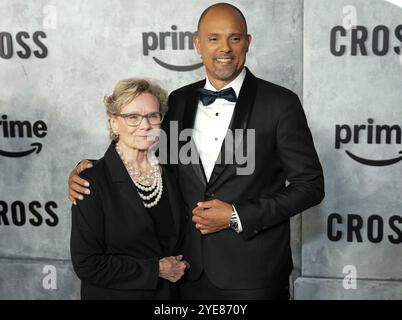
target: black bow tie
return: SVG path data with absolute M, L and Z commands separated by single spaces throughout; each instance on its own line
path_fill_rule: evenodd
M 213 91 L 202 88 L 199 89 L 200 97 L 200 99 L 204 106 L 212 104 L 217 98 L 222 98 L 227 100 L 228 101 L 232 102 L 236 102 L 237 98 L 236 99 L 236 94 L 233 88 L 231 87 L 220 91 Z

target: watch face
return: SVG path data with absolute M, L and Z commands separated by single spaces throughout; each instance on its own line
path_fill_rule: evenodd
M 230 228 L 237 232 L 238 230 L 238 224 L 236 220 L 232 220 L 230 226 L 232 227 Z

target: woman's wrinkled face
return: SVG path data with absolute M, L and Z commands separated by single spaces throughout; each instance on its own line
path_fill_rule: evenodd
M 114 132 L 119 134 L 119 142 L 120 146 L 143 151 L 147 150 L 156 142 L 156 133 L 160 127 L 160 123 L 157 124 L 160 114 L 160 106 L 156 97 L 149 93 L 143 93 L 135 98 L 121 110 L 120 115 L 112 115 L 110 119 L 112 128 Z

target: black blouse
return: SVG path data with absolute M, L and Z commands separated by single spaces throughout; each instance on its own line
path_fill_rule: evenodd
M 169 244 L 171 240 L 171 237 L 175 236 L 174 229 L 174 223 L 170 206 L 168 194 L 167 195 L 168 190 L 165 186 L 164 178 L 162 178 L 163 188 L 162 194 L 161 198 L 156 206 L 150 208 L 146 208 L 154 222 L 156 232 L 158 236 L 160 244 L 162 248 L 164 253 L 168 253 Z M 139 190 L 143 195 L 148 196 L 153 191 L 144 191 L 140 190 L 136 187 L 138 192 Z M 149 201 L 151 202 L 156 198 L 154 198 Z

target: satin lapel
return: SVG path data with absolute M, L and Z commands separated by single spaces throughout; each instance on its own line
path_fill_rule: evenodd
M 203 87 L 205 84 L 205 80 L 201 82 L 200 81 L 199 86 L 195 86 L 191 92 L 189 93 L 187 98 L 184 112 L 183 125 L 183 129 L 191 129 L 194 127 L 194 123 L 198 105 L 199 100 L 199 96 L 198 89 Z
M 246 68 L 247 73 L 240 91 L 238 99 L 236 103 L 231 122 L 230 123 L 228 133 L 232 135 L 233 139 L 232 143 L 228 143 L 228 147 L 233 146 L 227 151 L 225 147 L 225 142 L 227 142 L 227 138 L 225 138 L 222 144 L 221 150 L 207 186 L 208 189 L 217 181 L 231 162 L 235 161 L 234 156 L 234 152 L 235 148 L 234 144 L 235 130 L 238 129 L 246 130 L 247 128 L 249 119 L 253 108 L 256 95 L 257 83 L 255 76 Z M 229 157 L 225 161 L 225 155 Z M 243 139 L 244 137 L 244 132 L 243 133 Z
M 194 91 L 190 93 L 186 101 L 183 122 L 183 129 L 193 129 L 199 101 L 199 97 L 198 88 L 205 86 L 205 81 L 201 82 L 200 81 L 200 85 L 194 88 Z M 194 172 L 196 176 L 205 189 L 207 182 L 200 158 L 196 147 L 192 138 L 189 142 L 188 140 L 187 143 L 191 143 L 191 152 L 195 152 L 196 154 L 190 158 L 198 159 L 195 164 L 192 160 L 189 165 Z

